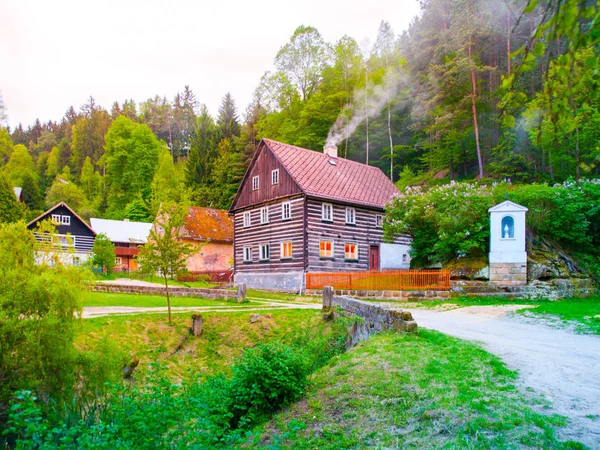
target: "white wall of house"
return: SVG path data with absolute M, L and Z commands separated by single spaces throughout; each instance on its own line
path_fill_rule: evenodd
M 380 246 L 380 270 L 401 269 L 410 269 L 410 253 L 409 255 L 410 245 L 400 244 L 394 244 L 382 243 Z

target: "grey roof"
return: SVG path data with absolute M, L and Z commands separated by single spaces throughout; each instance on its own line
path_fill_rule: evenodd
M 112 220 L 95 218 L 91 218 L 90 221 L 92 228 L 97 234 L 103 234 L 107 235 L 111 242 L 118 243 L 146 243 L 152 226 L 151 223 Z
M 18 200 L 19 198 L 19 201 L 21 196 L 22 190 L 22 188 L 20 187 L 14 187 L 13 189 L 15 194 Z

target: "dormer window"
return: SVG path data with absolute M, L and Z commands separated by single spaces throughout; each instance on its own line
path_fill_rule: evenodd
M 350 224 L 355 225 L 356 221 L 356 214 L 355 209 L 356 208 L 348 207 L 346 209 L 346 224 Z
M 272 174 L 271 172 L 272 178 L 272 185 L 280 184 L 279 183 L 279 169 L 272 170 Z
M 252 181 L 252 190 L 258 190 L 259 188 L 259 176 L 253 176 Z
M 514 233 L 514 218 L 511 216 L 505 216 L 502 218 L 501 225 L 501 233 L 502 239 L 513 239 L 515 238 Z
M 329 222 L 333 222 L 333 205 L 328 203 L 323 203 L 322 206 L 322 220 L 325 221 Z

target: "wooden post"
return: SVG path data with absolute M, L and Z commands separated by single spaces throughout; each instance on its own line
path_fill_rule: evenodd
M 329 286 L 324 286 L 323 291 L 323 308 L 331 308 L 332 306 L 333 295 L 334 293 L 333 287 Z
M 237 285 L 237 302 L 240 303 L 244 302 L 246 299 L 246 283 L 242 283 Z
M 193 335 L 196 336 L 200 335 L 202 333 L 203 325 L 203 319 L 201 315 L 199 314 L 194 314 L 190 317 L 192 317 L 192 325 L 190 330 Z

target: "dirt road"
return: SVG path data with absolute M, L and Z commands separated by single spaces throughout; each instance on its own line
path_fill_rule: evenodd
M 579 441 L 593 449 L 600 449 L 600 336 L 579 335 L 549 327 L 542 323 L 533 323 L 509 312 L 519 308 L 512 306 L 482 306 L 456 309 L 444 312 L 420 309 L 410 310 L 420 327 L 432 329 L 457 337 L 481 342 L 485 349 L 501 357 L 511 369 L 518 369 L 523 387 L 530 387 L 543 394 L 552 404 L 554 412 L 569 417 L 569 425 L 560 431 L 562 439 Z

